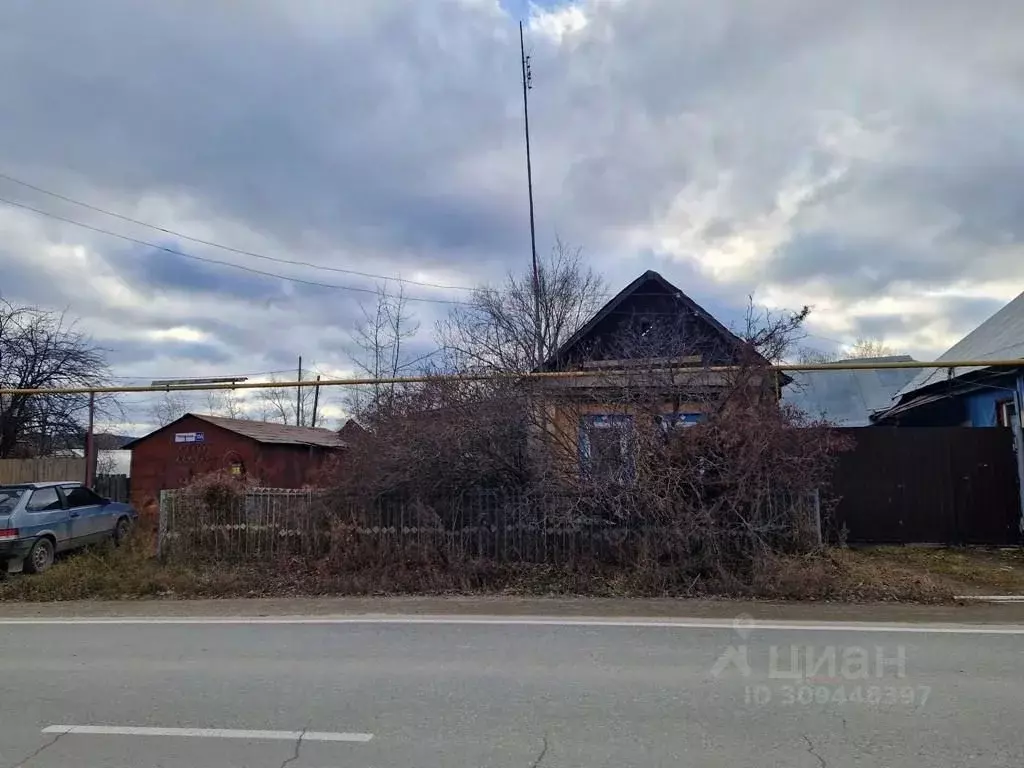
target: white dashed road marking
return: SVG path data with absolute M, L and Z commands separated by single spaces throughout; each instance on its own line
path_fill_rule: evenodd
M 369 742 L 374 736 L 369 733 L 346 732 L 288 731 L 194 728 L 141 727 L 125 726 L 70 725 L 49 725 L 42 729 L 42 733 L 47 734 L 119 735 L 126 736 L 157 736 L 262 740 L 280 740 L 295 741 L 301 738 L 302 742 L 316 741 L 321 742 Z

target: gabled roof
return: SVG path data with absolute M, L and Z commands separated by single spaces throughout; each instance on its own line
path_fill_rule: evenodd
M 963 338 L 936 360 L 941 361 L 976 360 L 1009 360 L 1024 358 L 1024 292 L 1014 299 Z M 985 369 L 983 366 L 951 369 L 927 368 L 900 390 L 897 396 L 902 397 L 937 383 Z
M 863 369 L 835 370 L 819 369 L 792 373 L 792 382 L 783 391 L 782 401 L 798 408 L 812 418 L 824 418 L 843 427 L 869 426 L 871 413 L 891 407 L 895 393 L 908 383 L 921 369 L 917 368 L 889 368 L 885 369 Z M 838 363 L 912 362 L 913 358 L 907 355 L 892 356 L 834 361 Z
M 264 444 L 308 445 L 329 448 L 343 448 L 347 446 L 338 433 L 329 429 L 284 425 L 275 423 L 223 417 L 201 414 L 188 413 L 167 425 L 124 446 L 128 449 L 153 434 L 170 428 L 185 418 L 194 418 Z
M 679 302 L 681 310 L 687 310 L 704 321 L 730 344 L 741 345 L 745 343 L 696 302 L 654 270 L 649 269 L 629 284 L 611 299 L 586 323 L 578 330 L 550 357 L 542 365 L 542 370 L 550 370 L 556 368 L 560 361 L 565 360 L 576 347 L 588 338 L 601 321 L 617 310 L 623 303 L 651 281 Z

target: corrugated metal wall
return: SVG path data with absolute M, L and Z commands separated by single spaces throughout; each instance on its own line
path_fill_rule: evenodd
M 945 427 L 869 427 L 841 430 L 856 440 L 856 448 L 840 456 L 833 478 L 832 491 L 839 499 L 830 527 L 833 538 L 844 526 L 849 543 L 924 543 L 1013 545 L 1021 542 L 1016 462 L 1011 429 L 1001 428 Z

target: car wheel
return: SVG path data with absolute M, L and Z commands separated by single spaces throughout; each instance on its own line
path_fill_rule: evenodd
M 54 546 L 51 540 L 47 538 L 40 538 L 34 544 L 24 562 L 24 570 L 30 573 L 41 573 L 47 570 L 52 564 L 54 560 Z
M 131 526 L 128 518 L 122 517 L 117 522 L 113 532 L 113 541 L 115 546 L 119 546 L 127 537 L 130 531 Z

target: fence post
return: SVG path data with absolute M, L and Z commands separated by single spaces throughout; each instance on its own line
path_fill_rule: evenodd
M 823 539 L 821 513 L 820 494 L 820 489 L 815 488 L 813 492 L 813 499 L 814 521 L 816 540 L 816 544 L 819 548 L 823 546 Z
M 162 559 L 165 554 L 165 540 L 167 532 L 167 519 L 169 512 L 169 495 L 167 490 L 161 490 L 159 500 L 158 524 L 157 547 L 157 558 Z

